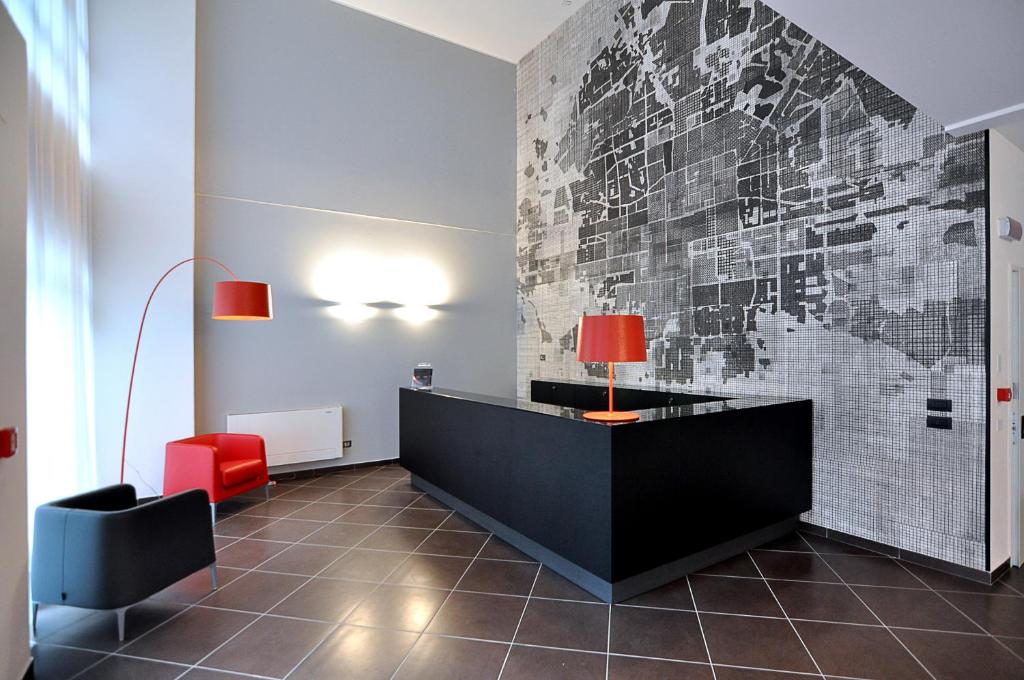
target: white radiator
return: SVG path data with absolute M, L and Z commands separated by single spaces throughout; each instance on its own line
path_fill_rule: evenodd
M 290 464 L 341 458 L 343 445 L 343 425 L 342 406 L 312 409 L 248 414 L 228 414 L 227 419 L 227 432 L 257 434 L 265 439 L 268 467 Z

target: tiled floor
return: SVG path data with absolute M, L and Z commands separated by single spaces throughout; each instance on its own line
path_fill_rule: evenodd
M 228 680 L 232 678 L 570 678 L 775 680 L 807 678 L 1024 678 L 1024 577 L 1016 570 L 994 587 L 982 586 L 813 536 L 793 535 L 611 608 L 413 488 L 402 468 L 385 466 L 279 485 L 268 503 L 256 498 L 224 507 L 216 528 L 221 589 L 211 594 L 207 573 L 202 571 L 128 611 L 126 643 L 117 643 L 114 614 L 48 606 L 40 610 L 36 678 Z

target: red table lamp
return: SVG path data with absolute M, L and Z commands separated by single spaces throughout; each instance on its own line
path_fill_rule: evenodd
M 230 275 L 232 280 L 215 283 L 213 310 L 212 318 L 218 320 L 269 320 L 273 319 L 271 289 L 269 284 L 260 282 L 242 281 L 223 263 L 211 257 L 195 256 L 178 262 L 165 272 L 156 283 L 148 298 L 140 321 L 131 371 L 126 405 L 123 434 L 120 479 L 123 484 L 129 418 L 134 380 L 142 334 L 149 308 L 157 290 L 163 282 L 173 271 L 190 262 L 206 261 L 217 265 Z
M 589 316 L 583 315 L 580 320 L 578 333 L 577 360 L 581 362 L 608 362 L 608 410 L 585 412 L 584 419 L 606 422 L 626 422 L 640 419 L 638 413 L 625 411 L 615 411 L 613 398 L 614 382 L 614 362 L 639 362 L 646 361 L 647 357 L 643 317 L 639 315 L 615 315 Z

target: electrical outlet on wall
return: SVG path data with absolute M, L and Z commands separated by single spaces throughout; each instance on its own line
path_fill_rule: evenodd
M 352 444 L 352 440 L 344 440 L 343 443 L 343 448 L 351 448 Z

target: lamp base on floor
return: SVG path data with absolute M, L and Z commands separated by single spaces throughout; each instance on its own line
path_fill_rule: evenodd
M 583 417 L 588 420 L 604 422 L 627 422 L 639 420 L 640 416 L 636 412 L 620 411 L 591 411 L 583 414 Z

